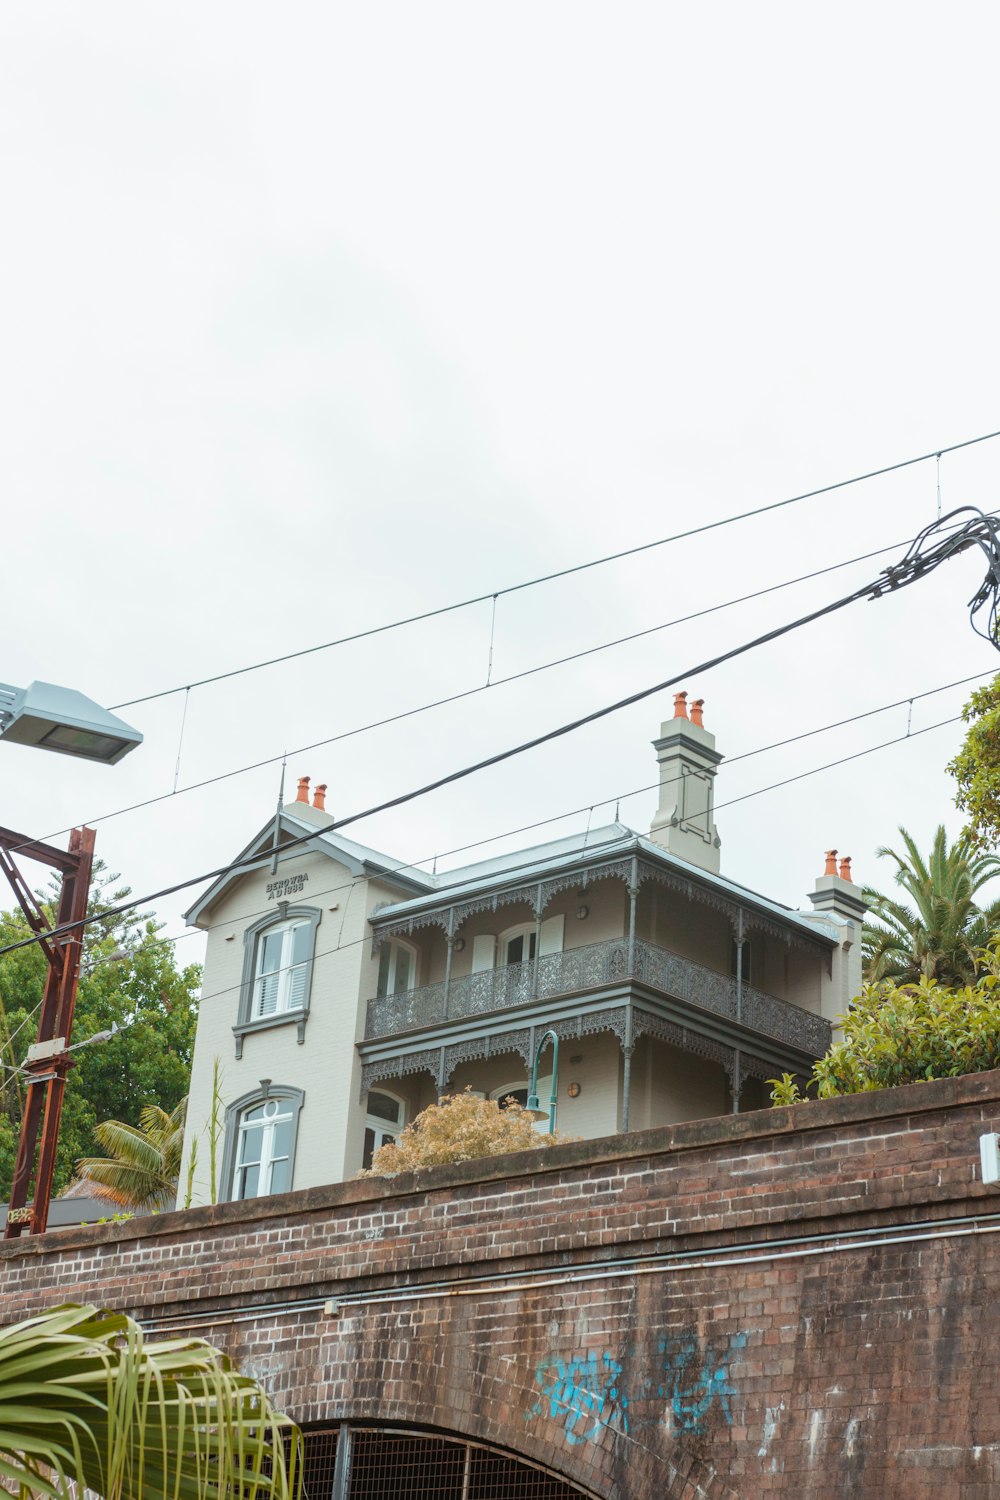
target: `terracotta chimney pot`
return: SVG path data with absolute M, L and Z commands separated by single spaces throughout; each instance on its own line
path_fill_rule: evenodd
M 313 806 L 319 810 L 325 811 L 325 797 L 327 789 L 327 784 L 320 784 L 314 789 L 313 800 Z
M 838 851 L 835 849 L 826 851 L 825 862 L 824 875 L 837 875 L 837 866 L 836 861 Z
M 687 719 L 688 715 L 686 702 L 687 696 L 687 692 L 681 692 L 674 695 L 674 718 L 680 718 Z
M 851 857 L 844 857 L 840 860 L 839 875 L 841 879 L 852 882 L 851 867 Z
M 698 699 L 693 702 L 691 706 L 690 719 L 693 724 L 698 727 L 703 727 L 703 715 L 704 699 Z
M 309 800 L 309 791 L 310 777 L 306 776 L 298 779 L 298 789 L 295 801 L 308 804 Z

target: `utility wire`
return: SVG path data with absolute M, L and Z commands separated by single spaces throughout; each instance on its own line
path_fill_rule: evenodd
M 680 782 L 684 778 L 677 776 L 613 794 L 590 803 L 445 851 L 435 851 L 434 855 L 395 864 L 381 873 L 390 876 L 408 870 L 419 870 L 431 859 L 444 859 L 511 837 L 588 813 L 597 808 L 621 802 L 650 791 L 661 791 Z M 835 721 L 735 755 L 725 757 L 725 765 L 730 766 L 745 760 L 864 720 L 995 674 L 986 672 L 959 679 L 887 704 Z M 361 877 L 354 876 L 348 881 L 312 892 L 312 898 L 336 894 L 353 888 Z M 221 926 L 230 925 L 228 921 L 214 923 L 162 941 L 173 942 L 207 933 Z M 508 866 L 502 873 L 505 877 L 536 866 L 537 858 L 522 864 Z M 774 783 L 769 786 L 744 795 L 751 798 L 785 783 Z M 271 908 L 262 908 L 247 914 L 247 920 L 266 915 Z M 841 762 L 835 761 L 802 774 L 808 776 Z M 99 963 L 114 961 L 113 956 L 95 960 L 94 967 Z M 882 745 L 895 744 L 897 740 L 885 741 Z M 913 737 L 909 730 L 901 738 Z M 717 805 L 717 809 L 731 804 L 727 802 Z M 941 724 L 956 722 L 952 717 Z M 443 896 L 449 887 L 440 887 Z M 585 852 L 590 852 L 595 846 L 591 845 Z M 731 800 L 743 801 L 745 796 Z M 918 734 L 928 732 L 923 728 Z
M 670 677 L 520 743 L 328 825 L 324 831 L 330 833 L 423 796 L 566 735 L 665 690 L 694 675 L 734 659 L 818 619 L 826 617 L 863 598 L 878 599 L 930 574 L 940 563 L 971 547 L 978 547 L 987 558 L 988 572 L 969 605 L 972 627 L 982 634 L 974 620 L 979 611 L 989 604 L 992 641 L 996 646 L 997 610 L 1000 597 L 1000 524 L 974 507 L 962 507 L 920 531 L 901 560 L 885 569 L 876 579 L 827 604 Z M 90 924 L 244 868 L 258 860 L 254 854 L 132 900 L 49 930 L 44 936 L 49 940 Z M 961 513 L 970 513 L 970 519 L 957 533 L 943 525 Z M 316 838 L 315 830 L 284 843 L 283 852 Z M 39 942 L 37 936 L 0 947 L 0 954 Z M 942 538 L 932 540 L 939 530 Z
M 211 684 L 398 629 L 491 600 L 495 603 L 497 599 L 594 568 L 783 508 L 910 467 L 1000 437 L 998 430 L 839 481 L 674 534 L 511 585 L 406 617 L 326 642 L 128 700 L 112 706 L 115 711 Z
M 825 763 L 793 777 L 774 782 L 725 803 L 718 804 L 717 810 L 767 793 L 785 786 L 790 782 L 808 778 L 853 760 L 859 759 L 905 742 L 958 721 L 961 716 L 955 716 L 924 728 L 909 735 L 903 735 L 868 747 L 851 755 Z M 348 951 L 353 948 L 369 944 L 372 936 L 366 932 L 362 937 L 343 942 L 339 942 L 330 948 L 320 950 L 313 956 L 317 959 Z M 240 991 L 244 987 L 241 981 L 201 995 L 200 1004 Z M 620 843 L 620 838 L 616 837 L 580 850 L 580 854 L 599 855 L 602 850 Z M 270 972 L 276 975 L 294 967 L 294 962 Z M 331 889 L 340 890 L 356 883 L 361 877 L 353 877 L 352 881 Z M 506 876 L 516 874 L 519 867 L 515 866 L 502 873 Z M 528 867 L 533 867 L 538 861 L 532 861 Z M 447 893 L 441 892 L 442 899 L 446 899 Z M 180 939 L 163 939 L 175 942 Z M 180 936 L 199 935 L 195 933 Z M 730 882 L 738 886 L 740 882 Z M 748 888 L 742 887 L 752 895 Z M 0 954 L 7 950 L 0 949 Z
M 907 544 L 902 540 L 842 561 L 704 608 L 659 624 L 508 675 L 399 712 L 306 745 L 229 770 L 169 792 L 156 795 L 96 817 L 89 817 L 11 849 L 12 854 L 28 852 L 33 847 L 63 835 L 82 823 L 92 827 L 184 794 L 282 762 L 290 755 L 301 755 L 466 699 L 494 688 L 506 685 L 668 629 L 690 622 L 894 551 Z
M 908 740 L 958 721 L 961 716 L 953 716 L 917 731 L 887 740 L 846 757 L 828 762 L 792 777 L 775 782 L 717 805 L 716 811 L 780 788 L 792 782 L 811 777 L 824 771 L 902 743 Z M 913 699 L 902 699 L 877 709 L 862 712 L 847 719 L 811 730 L 787 740 L 772 743 L 727 759 L 728 764 L 749 758 L 786 745 L 872 716 L 968 682 L 976 679 L 967 678 L 913 695 Z M 598 802 L 527 825 L 495 835 L 490 838 L 445 851 L 443 857 L 448 857 L 505 837 L 513 836 L 585 811 L 651 790 L 666 784 L 657 782 Z M 174 944 L 187 938 L 196 937 L 226 923 L 214 923 L 207 929 L 197 929 L 169 938 L 155 938 L 155 943 Z M 315 957 L 325 957 L 352 947 L 366 945 L 370 940 L 367 933 L 361 938 L 345 943 L 338 943 L 334 948 L 323 950 Z M 242 982 L 201 995 L 199 1004 L 238 991 L 243 987 Z M 355 876 L 350 880 L 314 893 L 314 896 L 325 896 L 353 888 L 361 877 Z M 37 1013 L 43 1003 L 39 1002 L 21 1021 L 10 1039 L 17 1035 Z M 401 870 L 416 868 L 422 861 L 410 861 L 384 873 L 391 875 Z M 511 866 L 502 873 L 506 876 L 517 874 L 519 869 L 533 866 L 538 861 L 532 861 L 523 866 Z M 586 852 L 597 853 L 609 844 L 619 842 L 615 838 L 590 847 Z M 97 959 L 92 967 L 96 969 L 102 962 L 121 961 L 110 955 L 105 959 Z M 0 1063 L 12 1074 L 20 1074 L 22 1068 Z M 0 1098 L 7 1091 L 7 1082 L 0 1084 Z M 118 1032 L 125 1031 L 133 1022 L 128 1022 L 118 1028 Z M 0 953 L 8 951 L 0 948 Z M 262 912 L 250 915 L 267 914 Z

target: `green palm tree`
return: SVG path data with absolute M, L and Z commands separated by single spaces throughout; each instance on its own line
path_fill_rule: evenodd
M 300 1434 L 290 1419 L 276 1412 L 257 1382 L 235 1373 L 226 1357 L 202 1340 L 192 1338 L 146 1343 L 139 1325 L 126 1316 L 75 1305 L 51 1309 L 0 1332 L 0 1478 L 4 1491 L 25 1500 L 38 1496 L 70 1500 L 86 1491 L 111 1500 L 289 1500 L 300 1493 L 299 1469 Z
M 976 980 L 979 953 L 1000 926 L 1000 900 L 981 908 L 974 899 L 978 891 L 1000 871 L 1000 856 L 977 853 L 966 834 L 961 835 L 949 850 L 944 826 L 938 826 L 928 860 L 923 857 L 906 829 L 900 828 L 906 854 L 883 846 L 876 855 L 895 861 L 894 881 L 912 904 L 869 887 L 863 888 L 870 912 L 863 930 L 864 975 L 869 982 L 890 978 L 898 984 L 917 982 L 922 976 L 950 987 L 961 987 Z
M 176 1196 L 181 1159 L 187 1103 L 184 1097 L 169 1115 L 157 1106 L 148 1106 L 141 1111 L 139 1128 L 115 1120 L 102 1122 L 94 1128 L 94 1135 L 100 1146 L 108 1153 L 106 1157 L 84 1158 L 77 1163 L 78 1176 L 93 1186 L 95 1194 L 124 1209 L 160 1209 L 172 1207 Z

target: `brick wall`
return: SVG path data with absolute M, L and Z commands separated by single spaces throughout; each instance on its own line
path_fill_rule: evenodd
M 503 1445 L 556 1470 L 589 1493 L 618 1500 L 772 1495 L 976 1499 L 1000 1493 L 1000 1194 L 978 1182 L 978 1136 L 1000 1124 L 1000 1072 L 566 1146 L 382 1182 L 372 1179 L 275 1198 L 56 1234 L 0 1245 L 5 1321 L 68 1298 L 129 1310 L 158 1332 L 196 1331 L 224 1347 L 301 1420 L 370 1419 L 434 1426 Z

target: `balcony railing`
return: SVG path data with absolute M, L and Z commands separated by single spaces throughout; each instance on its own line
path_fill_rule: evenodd
M 568 995 L 633 979 L 670 996 L 818 1056 L 824 1054 L 831 1042 L 831 1025 L 820 1016 L 743 984 L 738 994 L 736 980 L 648 942 L 635 940 L 631 965 L 627 939 L 615 940 L 573 948 L 534 960 L 451 979 L 449 986 L 440 983 L 370 1000 L 367 1012 L 366 1039 L 389 1037 L 413 1029 L 501 1011 L 539 999 Z

